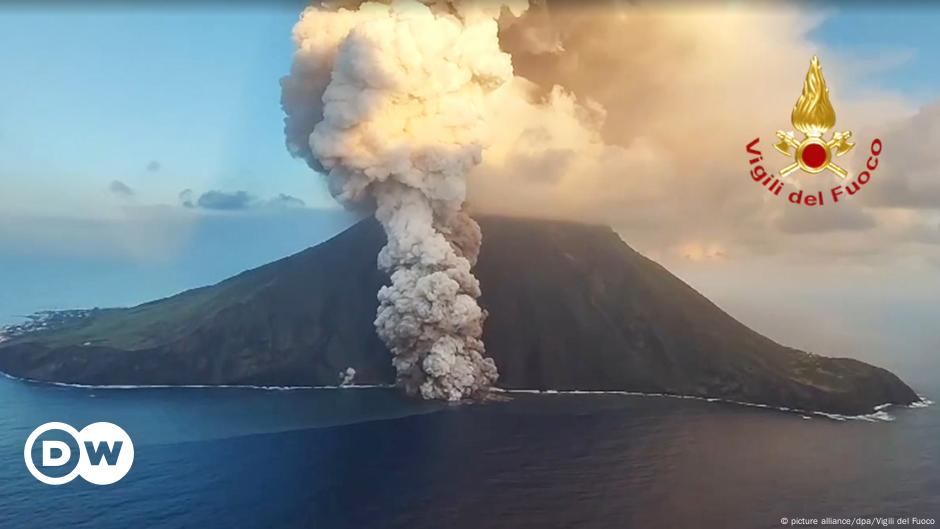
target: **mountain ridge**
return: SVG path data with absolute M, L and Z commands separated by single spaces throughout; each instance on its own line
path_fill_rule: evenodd
M 481 304 L 490 314 L 483 332 L 488 354 L 495 359 L 501 376 L 496 385 L 505 389 L 614 390 L 689 395 L 844 414 L 868 413 L 882 403 L 908 404 L 919 399 L 914 392 L 892 373 L 856 360 L 828 358 L 782 346 L 746 327 L 661 266 L 632 249 L 609 227 L 560 221 L 481 216 L 484 242 L 475 272 L 483 288 Z M 355 368 L 357 384 L 387 384 L 395 380 L 390 354 L 373 331 L 377 290 L 388 278 L 376 268 L 376 252 L 386 241 L 376 221 L 365 220 L 321 244 L 217 283 L 127 309 L 104 309 L 63 326 L 24 334 L 0 344 L 0 371 L 35 380 L 92 384 L 161 384 L 336 385 L 340 370 Z

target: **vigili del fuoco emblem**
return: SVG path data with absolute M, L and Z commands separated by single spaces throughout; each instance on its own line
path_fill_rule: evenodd
M 814 55 L 804 81 L 801 94 L 791 113 L 791 124 L 803 136 L 799 139 L 793 131 L 777 131 L 775 149 L 793 161 L 779 170 L 779 177 L 766 169 L 759 136 L 747 143 L 745 150 L 749 156 L 750 178 L 774 196 L 783 197 L 791 204 L 815 207 L 841 203 L 859 193 L 872 179 L 878 167 L 883 144 L 880 138 L 872 138 L 866 160 L 864 155 L 844 158 L 848 170 L 834 161 L 854 149 L 852 130 L 836 131 L 827 137 L 836 122 L 836 116 L 818 58 Z M 798 170 L 813 175 L 827 171 L 839 177 L 838 183 L 828 189 L 813 189 L 809 181 L 794 178 L 785 184 L 784 179 Z M 851 178 L 850 173 L 859 170 L 852 165 L 857 166 L 864 161 L 864 168 Z

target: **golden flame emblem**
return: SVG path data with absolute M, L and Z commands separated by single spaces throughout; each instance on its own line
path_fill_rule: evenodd
M 835 113 L 829 98 L 829 91 L 822 73 L 818 58 L 814 56 L 812 60 L 804 82 L 802 92 L 791 114 L 791 122 L 793 126 L 807 136 L 820 136 L 835 125 Z
M 775 148 L 784 155 L 794 157 L 794 163 L 781 170 L 780 173 L 783 178 L 799 168 L 814 175 L 827 169 L 844 179 L 848 176 L 847 172 L 833 162 L 833 158 L 849 152 L 855 145 L 849 141 L 852 131 L 836 132 L 830 140 L 824 140 L 823 135 L 835 125 L 836 118 L 834 109 L 829 98 L 829 90 L 824 78 L 818 57 L 813 56 L 803 84 L 802 92 L 791 114 L 791 122 L 794 128 L 804 135 L 803 141 L 797 141 L 792 132 L 776 131 L 779 142 L 775 144 Z

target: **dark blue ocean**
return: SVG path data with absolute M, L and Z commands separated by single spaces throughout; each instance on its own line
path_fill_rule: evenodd
M 616 395 L 516 395 L 504 402 L 452 406 L 415 403 L 385 389 L 271 391 L 247 389 L 92 389 L 57 387 L 0 379 L 0 528 L 198 528 L 203 529 L 358 528 L 515 528 L 780 528 L 782 517 L 911 517 L 940 519 L 940 407 L 887 409 L 894 421 L 840 421 L 722 403 Z M 32 429 L 47 421 L 63 421 L 79 427 L 104 420 L 122 426 L 134 440 L 137 455 L 131 472 L 116 485 L 98 487 L 79 480 L 59 487 L 44 485 L 29 476 L 23 461 L 23 443 Z

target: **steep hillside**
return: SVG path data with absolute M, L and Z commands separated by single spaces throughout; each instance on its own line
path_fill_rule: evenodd
M 840 413 L 866 413 L 879 403 L 910 403 L 918 397 L 891 372 L 851 359 L 832 359 L 784 347 L 745 327 L 656 263 L 631 250 L 610 228 L 562 222 L 483 217 L 484 246 L 476 270 L 483 289 L 482 305 L 489 311 L 484 340 L 501 373 L 499 385 L 506 388 L 628 390 L 697 395 Z M 132 308 L 101 310 L 54 328 L 29 333 L 0 344 L 0 371 L 37 380 L 92 384 L 227 384 L 316 385 L 337 383 L 339 370 L 354 367 L 358 383 L 391 383 L 394 377 L 389 354 L 373 330 L 377 290 L 387 279 L 374 265 L 385 235 L 372 220 L 362 222 L 325 243 L 214 285 Z

